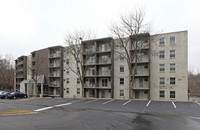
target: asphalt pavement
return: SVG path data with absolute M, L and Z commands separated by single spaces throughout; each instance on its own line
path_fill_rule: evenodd
M 151 101 L 127 100 L 105 99 L 73 99 L 51 98 L 26 98 L 28 99 L 6 100 L 0 100 L 0 112 L 11 110 L 30 110 L 36 113 L 33 114 L 11 115 L 6 115 L 0 116 L 0 129 L 7 129 L 12 130 L 16 129 L 29 130 L 52 130 L 57 129 L 84 130 L 82 129 L 89 130 L 134 130 L 170 130 L 200 130 L 200 104 L 197 102 L 169 102 Z

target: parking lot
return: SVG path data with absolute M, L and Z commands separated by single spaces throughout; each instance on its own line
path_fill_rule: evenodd
M 200 103 L 196 102 L 170 102 L 150 101 L 128 100 L 106 99 L 73 99 L 51 98 L 26 98 L 28 99 L 6 100 L 0 100 L 0 112 L 11 110 L 30 110 L 36 113 L 33 114 L 21 115 L 14 115 L 10 116 L 6 115 L 0 117 L 0 125 L 8 129 L 13 129 L 16 127 L 7 126 L 6 123 L 12 121 L 17 127 L 21 123 L 17 119 L 23 120 L 28 123 L 22 125 L 27 129 L 31 128 L 36 129 L 47 129 L 56 128 L 63 129 L 67 128 L 72 129 L 108 129 L 126 129 L 139 128 L 137 129 L 146 128 L 150 128 L 150 125 L 154 129 L 158 128 L 182 129 L 186 129 L 190 127 L 194 129 L 200 129 L 199 122 L 200 124 Z M 54 126 L 55 123 L 60 124 L 59 126 Z M 171 125 L 167 124 L 171 122 Z M 79 125 L 75 124 L 78 123 Z

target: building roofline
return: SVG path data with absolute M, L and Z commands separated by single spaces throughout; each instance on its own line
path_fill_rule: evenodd
M 48 49 L 58 48 L 62 48 L 64 47 L 59 45 L 57 46 L 48 47 Z
M 28 56 L 23 55 L 14 60 L 16 61 L 20 59 L 21 58 L 26 57 Z
M 101 38 L 88 40 L 82 41 L 82 43 L 91 42 L 98 41 L 102 41 L 113 40 L 113 38 L 111 37 L 104 37 L 106 38 Z
M 188 30 L 183 30 L 181 31 L 169 32 L 164 33 L 156 34 L 151 35 L 151 36 L 160 35 L 166 34 L 175 33 L 188 32 Z

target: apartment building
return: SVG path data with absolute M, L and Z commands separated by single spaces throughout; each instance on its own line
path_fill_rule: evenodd
M 22 80 L 27 80 L 27 74 L 28 70 L 27 66 L 28 62 L 27 56 L 22 56 L 18 58 L 15 60 L 15 80 L 14 91 L 20 91 L 20 82 L 24 81 Z
M 188 53 L 188 31 L 181 31 L 179 32 L 165 33 L 157 35 L 144 34 L 134 35 L 127 37 L 129 46 L 128 49 L 128 53 L 133 57 L 137 53 L 137 58 L 131 61 L 131 70 L 135 72 L 130 77 L 127 61 L 123 56 L 117 54 L 116 52 L 123 52 L 124 50 L 120 48 L 115 48 L 114 46 L 120 39 L 114 39 L 110 37 L 98 39 L 94 39 L 86 41 L 82 41 L 81 47 L 77 50 L 81 51 L 80 59 L 82 62 L 79 66 L 75 65 L 68 65 L 79 59 L 74 59 L 69 52 L 69 47 L 56 46 L 47 48 L 45 52 L 44 60 L 45 65 L 42 65 L 43 69 L 43 75 L 45 75 L 46 87 L 43 91 L 48 91 L 48 96 L 52 97 L 77 98 L 85 97 L 88 98 L 104 98 L 127 99 L 152 100 L 173 101 L 188 101 L 188 79 L 187 75 L 188 59 L 187 57 Z M 18 90 L 19 88 L 19 83 L 26 78 L 26 61 L 26 56 L 22 56 L 16 60 L 16 86 L 18 82 Z M 84 82 L 82 86 L 78 76 L 74 72 L 81 68 L 83 75 Z M 32 67 L 34 71 L 34 59 L 35 51 L 32 54 Z M 133 85 L 130 85 L 130 79 L 134 79 Z M 44 55 L 43 53 L 38 53 L 38 55 Z
M 48 96 L 53 97 L 63 97 L 63 47 L 61 46 L 55 46 L 53 47 L 49 47 L 48 50 L 49 51 L 48 54 L 48 72 L 49 76 L 47 77 L 49 77 L 48 84 Z
M 95 98 L 114 98 L 114 54 L 113 39 L 109 37 L 108 38 L 96 39 L 85 41 L 82 42 L 82 49 L 83 51 L 82 56 L 83 64 L 83 68 L 86 72 L 86 74 L 84 78 L 84 91 L 83 95 L 84 97 Z

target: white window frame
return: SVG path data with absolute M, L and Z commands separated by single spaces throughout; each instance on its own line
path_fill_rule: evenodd
M 159 40 L 159 45 L 165 45 L 165 38 L 163 37 L 162 36 Z
M 170 91 L 170 97 L 171 99 L 175 99 L 176 97 L 176 91 Z M 172 92 L 173 92 L 173 93 L 172 94 Z
M 165 72 L 165 64 L 159 64 L 160 68 L 159 66 L 159 71 L 161 72 Z
M 174 63 L 170 64 L 170 71 L 176 71 L 176 65 L 177 64 Z
M 120 65 L 120 69 L 119 67 L 121 73 L 125 72 L 124 71 L 124 65 Z
M 174 36 L 170 36 L 170 45 L 172 45 L 176 44 L 176 37 Z M 172 38 L 174 38 L 174 39 L 172 43 Z
M 166 91 L 162 90 L 160 91 L 159 92 L 159 97 L 161 98 L 165 98 L 165 92 Z M 163 92 L 163 93 L 162 94 L 162 92 Z
M 120 85 L 124 85 L 124 78 L 120 78 Z
M 123 97 L 124 95 L 124 90 L 120 90 L 120 97 Z
M 165 58 L 165 51 L 159 51 L 159 58 L 161 59 Z
M 174 50 L 170 50 L 170 58 L 175 58 L 176 56 L 176 51 Z
M 160 85 L 165 85 L 165 78 L 164 77 L 160 77 L 159 82 Z
M 170 85 L 175 85 L 176 83 L 176 78 L 174 77 L 170 77 Z
M 69 83 L 69 78 L 66 78 L 66 83 Z

